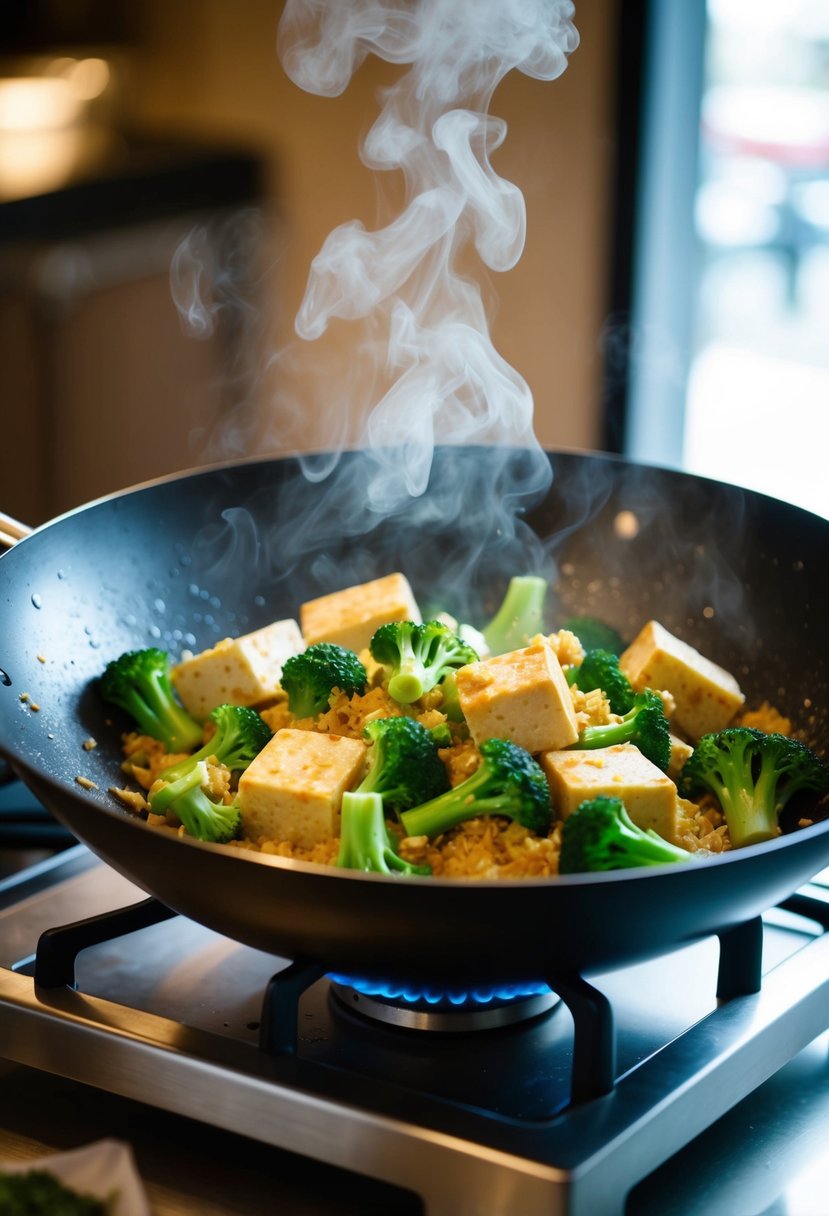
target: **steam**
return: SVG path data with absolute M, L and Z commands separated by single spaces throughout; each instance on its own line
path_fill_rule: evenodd
M 526 227 L 525 202 L 518 187 L 497 175 L 490 158 L 506 138 L 507 124 L 488 113 L 493 92 L 504 75 L 513 69 L 547 81 L 560 75 L 578 42 L 570 0 L 423 0 L 422 4 L 387 0 L 287 0 L 279 30 L 278 49 L 287 75 L 302 89 L 322 96 L 337 97 L 368 54 L 409 68 L 382 96 L 381 113 L 361 143 L 360 158 L 371 171 L 401 171 L 406 185 L 403 211 L 384 227 L 369 232 L 358 220 L 344 223 L 329 235 L 313 262 L 294 327 L 305 342 L 318 341 L 335 319 L 348 322 L 371 320 L 372 332 L 387 335 L 378 377 L 385 389 L 368 411 L 352 402 L 363 421 L 357 444 L 364 455 L 357 503 L 342 510 L 341 484 L 336 491 L 344 526 L 358 532 L 371 529 L 371 517 L 434 516 L 429 490 L 436 445 L 487 445 L 500 449 L 497 469 L 488 455 L 489 485 L 481 485 L 458 452 L 454 496 L 439 494 L 444 522 L 475 523 L 474 551 L 498 538 L 499 547 L 521 532 L 517 514 L 550 486 L 550 467 L 533 434 L 533 401 L 527 382 L 494 350 L 479 285 L 458 269 L 470 246 L 487 269 L 500 273 L 514 267 L 523 250 Z M 361 357 L 377 357 L 377 344 L 363 346 Z M 481 490 L 486 508 L 470 499 Z M 305 468 L 314 476 L 313 460 Z
M 360 159 L 372 173 L 394 173 L 405 189 L 399 213 L 374 231 L 353 219 L 332 230 L 313 262 L 294 324 L 299 343 L 273 356 L 284 373 L 276 412 L 282 449 L 293 434 L 300 438 L 303 412 L 328 410 L 323 423 L 328 452 L 299 456 L 298 475 L 275 488 L 277 524 L 259 546 L 287 576 L 299 568 L 331 591 L 332 555 L 343 542 L 371 537 L 371 554 L 350 543 L 347 572 L 337 565 L 339 583 L 382 572 L 399 548 L 410 577 L 434 586 L 437 550 L 452 561 L 451 583 L 467 602 L 508 574 L 536 570 L 549 575 L 551 559 L 522 517 L 550 488 L 551 467 L 534 434 L 532 394 L 524 378 L 494 350 L 475 262 L 496 273 L 514 268 L 524 248 L 527 215 L 521 190 L 497 174 L 491 159 L 508 135 L 505 121 L 488 113 L 494 90 L 510 70 L 549 82 L 561 74 L 578 42 L 571 0 L 286 0 L 277 36 L 283 70 L 300 89 L 325 97 L 338 97 L 369 53 L 402 68 L 396 83 L 379 95 L 379 114 L 359 147 Z M 174 266 L 174 294 L 190 326 L 208 332 L 216 317 L 199 272 L 203 262 L 196 247 Z M 333 329 L 350 334 L 349 367 L 342 371 L 316 345 Z M 294 377 L 299 385 L 293 398 L 288 388 Z

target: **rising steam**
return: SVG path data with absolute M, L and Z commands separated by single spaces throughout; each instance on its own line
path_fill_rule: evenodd
M 278 51 L 287 76 L 304 91 L 333 98 L 345 91 L 354 73 L 369 53 L 402 68 L 396 83 L 379 95 L 379 114 L 358 151 L 368 171 L 394 174 L 406 187 L 398 215 L 372 232 L 357 220 L 342 223 L 328 236 L 312 264 L 294 326 L 301 342 L 273 357 L 283 370 L 300 368 L 297 400 L 284 388 L 276 407 L 283 445 L 308 409 L 323 417 L 329 452 L 300 456 L 297 476 L 281 478 L 258 536 L 260 559 L 277 579 L 299 570 L 325 591 L 402 566 L 417 585 L 435 587 L 435 575 L 445 564 L 457 611 L 515 572 L 550 572 L 550 558 L 521 517 L 550 488 L 550 464 L 534 436 L 532 395 L 524 378 L 495 351 L 473 262 L 477 258 L 489 271 L 506 272 L 518 262 L 524 246 L 526 218 L 522 191 L 496 173 L 491 158 L 507 136 L 506 123 L 488 112 L 497 83 L 512 69 L 545 81 L 560 76 L 578 42 L 570 0 L 287 0 L 279 27 Z M 352 333 L 347 373 L 331 364 L 317 344 L 334 325 Z M 196 320 L 210 319 L 191 258 L 180 263 L 174 285 L 190 279 Z M 248 506 L 226 517 L 228 553 L 249 521 Z
M 412 4 L 383 0 L 288 0 L 279 29 L 279 54 L 289 78 L 306 91 L 332 97 L 342 92 L 368 53 L 410 69 L 383 95 L 381 113 L 364 140 L 360 157 L 370 170 L 403 172 L 407 195 L 402 213 L 384 228 L 371 232 L 355 220 L 332 231 L 313 263 L 295 327 L 300 337 L 312 342 L 324 333 L 332 320 L 381 319 L 387 338 L 383 371 L 390 385 L 366 416 L 360 444 L 371 466 L 365 484 L 365 506 L 380 515 L 394 514 L 428 489 L 435 444 L 487 444 L 503 446 L 505 464 L 514 460 L 508 448 L 536 449 L 533 473 L 523 458 L 517 488 L 522 496 L 543 490 L 549 484 L 549 467 L 534 438 L 532 397 L 525 381 L 493 348 L 479 287 L 458 271 L 459 258 L 469 243 L 487 268 L 505 272 L 517 263 L 524 245 L 526 218 L 522 192 L 495 172 L 489 159 L 506 137 L 506 123 L 487 114 L 498 81 L 512 69 L 548 81 L 560 75 L 578 41 L 569 0 L 431 0 Z M 452 514 L 462 516 L 466 505 L 461 495 Z

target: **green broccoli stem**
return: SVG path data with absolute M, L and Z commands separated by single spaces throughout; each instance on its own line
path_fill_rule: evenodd
M 405 648 L 401 647 L 402 653 L 399 669 L 389 681 L 388 689 L 391 696 L 401 704 L 411 704 L 435 687 L 441 681 L 451 649 L 445 642 L 441 641 L 430 651 L 426 660 L 419 657 L 414 651 L 411 644 L 411 638 L 407 634 Z
M 654 829 L 637 830 L 634 824 L 633 829 L 621 820 L 619 827 L 619 846 L 630 860 L 620 861 L 620 865 L 629 867 L 664 864 L 677 861 L 689 861 L 692 855 L 686 850 L 672 844 L 659 835 Z
M 723 765 L 723 783 L 716 782 L 716 792 L 726 819 L 733 849 L 772 839 L 779 835 L 778 818 L 780 808 L 775 801 L 777 774 L 774 758 L 763 755 L 757 780 L 752 785 L 746 784 L 744 776 L 732 765 Z
M 343 796 L 341 811 L 341 840 L 336 866 L 366 872 L 410 874 L 430 874 L 430 868 L 414 866 L 400 858 L 392 845 L 385 822 L 382 795 L 371 792 L 346 792 Z
M 441 689 L 443 696 L 441 708 L 449 720 L 459 724 L 465 721 L 458 694 L 455 672 L 449 671 L 441 684 Z
M 148 672 L 140 691 L 128 693 L 123 703 L 135 719 L 142 730 L 163 742 L 169 751 L 187 751 L 201 741 L 202 727 L 176 702 L 167 674 L 160 671 Z
M 408 629 L 401 629 L 399 635 L 399 644 L 400 656 L 395 673 L 389 681 L 388 690 L 393 699 L 402 704 L 410 704 L 417 700 L 428 690 L 426 686 L 426 672 L 423 662 L 415 652 L 412 642 L 412 631 Z
M 462 792 L 458 786 L 421 805 L 401 814 L 400 819 L 407 837 L 426 836 L 432 838 L 469 819 L 481 815 L 503 813 L 504 800 L 501 796 L 487 797 L 486 790 L 491 780 L 491 773 L 488 766 L 484 761 L 473 774 L 462 783 Z M 479 798 L 478 791 L 483 791 Z
M 149 801 L 152 812 L 157 814 L 162 815 L 170 808 L 172 803 L 193 790 L 202 786 L 207 778 L 207 765 L 206 760 L 198 760 L 187 767 L 183 775 L 175 775 L 173 780 L 167 779 L 167 772 L 172 770 L 162 771 L 161 779 L 167 783 L 151 793 Z
M 289 702 L 289 706 L 292 714 L 297 719 L 316 718 L 320 712 L 319 704 L 311 689 L 304 689 L 298 692 L 293 690 Z
M 502 654 L 526 646 L 531 637 L 542 631 L 544 607 L 546 598 L 547 584 L 543 578 L 536 576 L 516 576 L 511 579 L 502 604 L 495 615 L 482 631 L 485 640 L 492 655 Z
M 632 710 L 622 717 L 619 722 L 588 726 L 583 729 L 574 748 L 580 750 L 590 750 L 612 746 L 630 741 L 636 726 L 637 710 Z
M 210 720 L 215 724 L 216 730 L 200 749 L 177 763 L 163 770 L 163 780 L 172 782 L 190 772 L 193 765 L 213 756 L 228 769 L 241 770 L 247 767 L 270 739 L 271 732 L 258 713 L 249 707 L 221 704 L 211 713 Z
M 225 843 L 237 835 L 240 822 L 240 812 L 235 804 L 228 805 L 214 802 L 207 796 L 201 787 L 206 775 L 206 763 L 202 761 L 193 766 L 192 772 L 161 788 L 150 796 L 150 808 L 154 813 L 164 814 L 169 808 L 182 823 L 187 834 L 203 841 Z

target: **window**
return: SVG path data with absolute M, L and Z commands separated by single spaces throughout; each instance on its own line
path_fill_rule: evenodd
M 824 0 L 787 0 L 787 4 L 759 4 L 754 0 L 653 0 L 642 8 L 643 70 L 634 215 L 625 451 L 633 458 L 680 468 L 757 489 L 829 517 L 829 477 L 825 472 L 829 425 L 829 8 Z

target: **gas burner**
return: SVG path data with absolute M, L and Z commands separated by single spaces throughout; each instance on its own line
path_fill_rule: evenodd
M 455 990 L 418 989 L 412 986 L 366 980 L 331 974 L 329 978 L 332 994 L 349 1009 L 377 1021 L 407 1029 L 447 1032 L 465 1032 L 497 1029 L 537 1017 L 553 1008 L 560 998 L 545 984 L 512 985 L 467 991 Z

